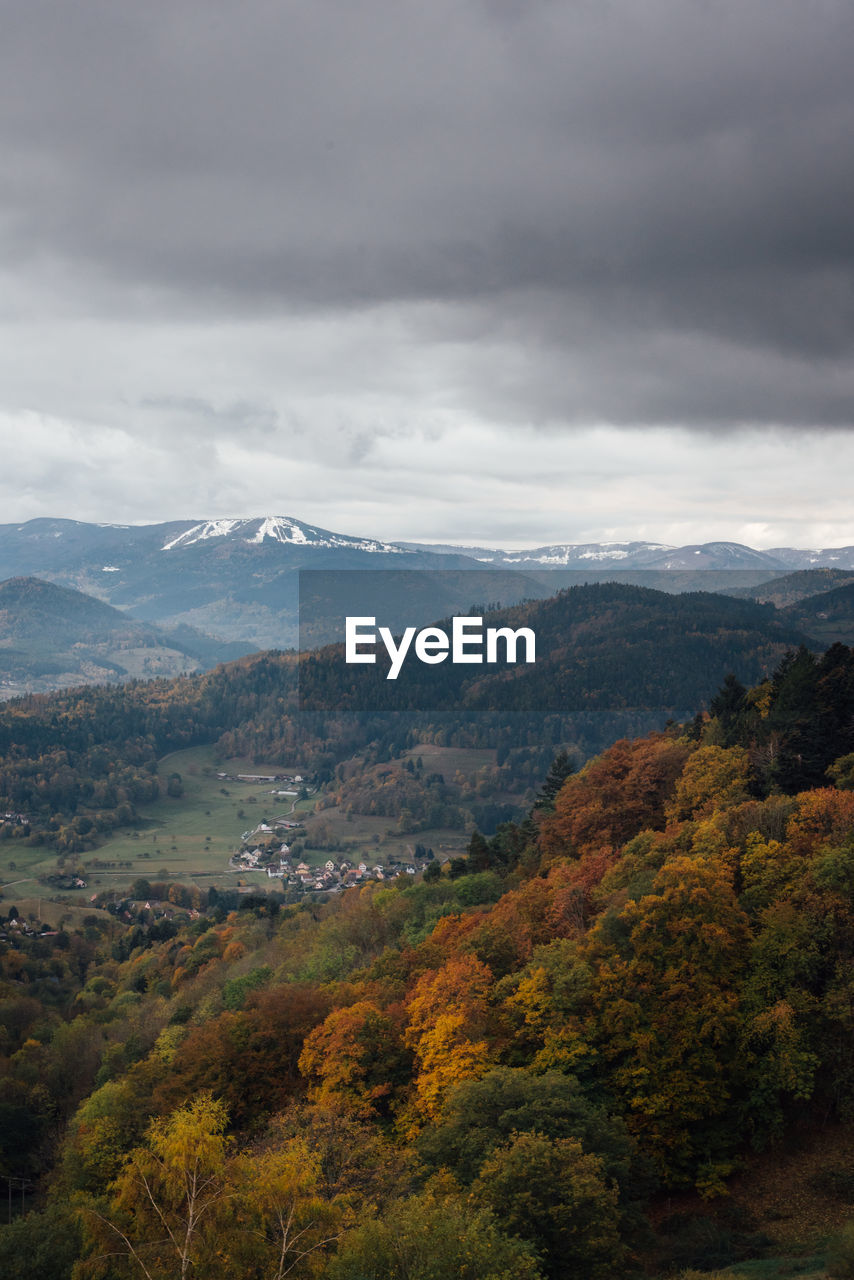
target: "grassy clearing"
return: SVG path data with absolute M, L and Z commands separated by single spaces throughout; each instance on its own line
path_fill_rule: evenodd
M 236 883 L 235 873 L 228 870 L 228 861 L 244 831 L 291 810 L 295 798 L 271 796 L 274 784 L 233 782 L 216 778 L 216 772 L 264 774 L 279 772 L 282 766 L 258 764 L 244 758 L 217 764 L 211 747 L 199 747 L 169 754 L 158 765 L 162 796 L 155 802 L 140 807 L 138 823 L 113 834 L 96 849 L 80 855 L 86 881 L 86 889 L 62 891 L 63 895 L 81 899 L 105 888 L 125 889 L 138 875 L 153 879 L 165 878 L 225 887 Z M 25 894 L 35 897 L 48 891 L 36 878 L 57 869 L 55 853 L 47 848 L 24 849 L 18 840 L 0 844 L 0 880 L 6 901 Z M 167 779 L 176 771 L 182 776 L 183 794 L 179 799 L 166 796 Z M 256 873 L 240 873 L 245 883 L 267 884 L 266 876 Z M 313 810 L 313 799 L 296 805 L 296 816 Z
M 420 757 L 427 773 L 442 773 L 449 782 L 458 771 L 468 778 L 477 773 L 483 766 L 495 766 L 497 753 L 493 748 L 463 748 L 438 746 L 428 743 L 418 745 L 405 753 L 403 759 L 416 759 Z
M 122 893 L 139 875 L 153 880 L 168 878 L 202 886 L 233 887 L 238 883 L 270 887 L 265 873 L 229 870 L 229 859 L 245 831 L 282 815 L 306 821 L 310 845 L 301 855 L 309 865 L 320 865 L 331 855 L 329 846 L 340 845 L 334 852 L 374 861 L 412 858 L 416 843 L 431 847 L 442 857 L 456 856 L 466 848 L 466 833 L 445 828 L 406 835 L 391 834 L 393 820 L 386 817 L 348 816 L 334 807 L 314 815 L 315 797 L 300 801 L 296 797 L 271 795 L 282 784 L 237 782 L 218 778 L 216 773 L 276 774 L 282 766 L 241 759 L 216 762 L 212 747 L 198 747 L 169 754 L 158 763 L 162 796 L 155 802 L 140 807 L 137 824 L 112 834 L 97 849 L 81 854 L 86 889 L 59 891 L 64 899 L 85 902 L 93 893 L 113 888 Z M 50 848 L 27 848 L 12 840 L 0 844 L 0 882 L 6 902 L 57 893 L 40 884 L 37 877 L 57 871 L 56 856 Z M 452 776 L 457 770 L 469 776 L 495 759 L 495 751 L 434 747 L 426 743 L 409 754 L 422 757 L 425 769 Z M 178 799 L 166 795 L 169 774 L 180 773 L 184 792 Z M 325 823 L 324 847 L 311 847 L 311 831 Z
M 707 1271 L 689 1269 L 668 1277 L 662 1277 L 661 1280 L 826 1280 L 827 1275 L 822 1255 L 812 1255 L 808 1257 L 791 1257 L 785 1256 L 745 1261 L 726 1268 Z
M 455 856 L 466 848 L 467 840 L 465 832 L 448 828 L 439 828 L 401 835 L 393 831 L 395 820 L 391 817 L 354 814 L 349 816 L 336 806 L 321 810 L 307 829 L 310 835 L 323 840 L 324 850 L 313 848 L 306 851 L 306 862 L 324 861 L 328 855 L 325 848 L 335 848 L 339 854 L 358 853 L 376 861 L 392 857 L 400 860 L 414 857 L 416 843 L 432 848 L 436 855 L 442 857 Z
M 3 911 L 6 915 L 10 906 L 16 906 L 20 917 L 46 923 L 52 928 L 64 927 L 69 929 L 82 928 L 86 918 L 93 916 L 107 920 L 113 919 L 106 911 L 87 904 L 75 905 L 38 896 L 21 898 L 7 892 L 4 904 Z
M 9 840 L 0 843 L 0 884 L 6 901 L 25 894 L 36 895 L 45 891 L 44 886 L 39 885 L 38 876 L 56 869 L 56 858 L 52 850 L 44 847 L 26 848 L 20 840 Z
M 742 1277 L 746 1280 L 801 1280 L 823 1280 L 827 1273 L 824 1268 L 824 1260 L 822 1255 L 813 1254 L 807 1257 L 779 1257 L 746 1261 L 721 1273 L 722 1280 L 737 1280 Z

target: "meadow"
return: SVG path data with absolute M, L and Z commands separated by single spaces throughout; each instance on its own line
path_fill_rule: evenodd
M 205 888 L 255 885 L 266 890 L 270 883 L 265 873 L 229 868 L 230 855 L 239 847 L 243 833 L 280 816 L 305 822 L 307 842 L 298 855 L 311 866 L 322 865 L 330 855 L 375 863 L 413 858 L 416 844 L 431 847 L 442 860 L 465 851 L 467 832 L 442 827 L 412 834 L 396 834 L 392 818 L 345 814 L 334 806 L 314 815 L 316 797 L 276 796 L 273 791 L 299 789 L 288 784 L 234 781 L 238 774 L 273 775 L 282 771 L 282 765 L 241 758 L 219 761 L 210 745 L 176 751 L 162 758 L 158 765 L 161 795 L 155 802 L 139 806 L 137 822 L 110 835 L 96 848 L 66 860 L 65 870 L 75 864 L 82 872 L 85 888 L 59 890 L 39 882 L 39 877 L 58 871 L 56 853 L 47 846 L 28 848 L 16 839 L 0 843 L 0 882 L 5 900 L 62 898 L 64 903 L 85 903 L 96 894 L 112 888 L 122 894 L 138 876 L 153 880 L 169 879 Z M 459 772 L 468 777 L 495 761 L 495 751 L 444 747 L 423 744 L 406 753 L 414 759 L 420 756 L 427 772 L 441 772 L 450 780 Z M 180 774 L 182 794 L 171 797 L 167 792 L 170 775 Z
M 315 801 L 273 796 L 271 792 L 285 784 L 239 782 L 217 778 L 217 772 L 263 774 L 280 772 L 282 767 L 240 759 L 217 762 L 212 747 L 198 747 L 176 752 L 162 758 L 157 768 L 162 790 L 159 800 L 139 807 L 138 822 L 111 835 L 96 848 L 78 856 L 87 888 L 61 892 L 74 900 L 114 886 L 123 891 L 134 878 L 168 879 L 225 887 L 237 884 L 237 873 L 229 869 L 229 857 L 239 845 L 243 831 L 295 809 L 292 820 L 311 813 Z M 0 844 L 0 879 L 6 899 L 16 893 L 34 896 L 51 892 L 36 877 L 58 870 L 55 852 L 47 847 L 23 848 L 18 840 Z M 177 798 L 167 795 L 168 779 L 174 773 L 180 774 L 183 791 Z M 240 877 L 248 883 L 268 883 L 263 874 L 240 872 Z

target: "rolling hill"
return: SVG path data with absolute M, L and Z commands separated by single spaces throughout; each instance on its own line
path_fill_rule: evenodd
M 242 646 L 217 644 L 187 628 L 171 634 L 139 621 L 101 601 L 80 592 L 30 577 L 10 579 L 0 584 L 0 698 L 83 684 L 119 682 L 137 677 L 171 677 L 185 671 L 193 671 L 239 655 Z

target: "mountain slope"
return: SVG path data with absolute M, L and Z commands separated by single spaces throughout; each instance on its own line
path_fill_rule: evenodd
M 483 616 L 485 625 L 532 628 L 537 636 L 535 664 L 459 666 L 446 662 L 429 668 L 413 657 L 405 662 L 396 681 L 387 680 L 388 660 L 379 647 L 375 666 L 346 666 L 340 645 L 324 649 L 301 662 L 300 696 L 305 709 L 332 711 L 349 708 L 361 710 L 435 711 L 439 714 L 561 716 L 573 720 L 575 734 L 590 750 L 619 735 L 662 726 L 666 718 L 684 719 L 711 698 L 731 670 L 748 683 L 757 683 L 791 650 L 806 642 L 805 634 L 790 618 L 782 617 L 773 607 L 711 593 L 674 595 L 625 584 L 607 583 L 573 587 L 550 599 L 530 602 Z
M 854 580 L 845 584 L 800 600 L 781 611 L 782 615 L 794 626 L 805 631 L 825 648 L 836 642 L 851 645 L 854 640 Z
M 833 590 L 854 580 L 854 571 L 824 567 L 796 571 L 767 581 L 756 586 L 734 586 L 726 593 L 738 598 L 748 598 L 764 603 L 771 603 L 782 609 L 806 599 Z
M 0 525 L 0 577 L 33 575 L 91 594 L 144 620 L 171 626 L 187 624 L 221 639 L 246 642 L 250 648 L 285 648 L 297 643 L 298 570 L 302 568 L 436 568 L 481 567 L 468 558 L 407 551 L 388 543 L 333 533 L 287 517 L 269 517 L 246 520 L 187 521 L 141 526 L 103 526 L 65 520 L 35 520 L 22 525 Z
M 26 692 L 40 692 L 72 685 L 121 681 L 135 677 L 173 676 L 237 655 L 231 646 L 220 646 L 213 651 L 210 640 L 187 629 L 183 634 L 170 634 L 136 620 L 108 605 L 83 593 L 30 577 L 10 579 L 0 584 L 0 697 L 7 698 Z

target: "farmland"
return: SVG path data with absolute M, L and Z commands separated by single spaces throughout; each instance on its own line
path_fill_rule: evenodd
M 233 870 L 228 862 L 245 832 L 278 817 L 305 821 L 305 837 L 298 842 L 299 855 L 310 865 L 321 865 L 331 853 L 374 862 L 412 859 L 416 843 L 432 848 L 441 860 L 462 853 L 467 842 L 468 830 L 439 827 L 412 834 L 398 832 L 389 817 L 347 813 L 334 805 L 315 814 L 316 796 L 300 799 L 295 795 L 273 795 L 273 791 L 300 789 L 294 784 L 236 781 L 236 774 L 271 775 L 281 773 L 282 765 L 241 758 L 217 761 L 212 747 L 197 747 L 169 754 L 158 762 L 159 799 L 139 806 L 136 823 L 111 834 L 96 848 L 75 857 L 74 864 L 86 886 L 56 890 L 38 879 L 58 871 L 56 853 L 47 846 L 27 847 L 20 839 L 0 843 L 0 879 L 6 899 L 62 896 L 64 900 L 81 903 L 108 889 L 124 892 L 135 878 L 164 879 L 222 888 L 243 884 L 270 887 L 264 871 Z M 494 764 L 495 751 L 422 745 L 407 753 L 405 759 L 420 757 L 426 770 L 473 778 L 479 770 Z M 180 795 L 168 795 L 169 781 L 176 773 L 180 778 Z

